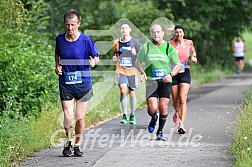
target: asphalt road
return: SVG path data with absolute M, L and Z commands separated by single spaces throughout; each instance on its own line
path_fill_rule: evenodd
M 233 166 L 235 160 L 233 156 L 229 153 L 228 149 L 232 143 L 232 135 L 233 123 L 236 117 L 238 104 L 242 102 L 247 91 L 252 86 L 252 74 L 246 73 L 247 74 L 234 75 L 223 80 L 204 85 L 200 88 L 190 91 L 188 99 L 188 112 L 185 127 L 187 131 L 185 135 L 179 135 L 177 131 L 177 126 L 172 122 L 173 109 L 169 104 L 169 116 L 164 131 L 167 141 L 156 141 L 155 132 L 149 135 L 147 128 L 150 118 L 145 109 L 136 111 L 137 121 L 137 125 L 120 124 L 121 116 L 110 121 L 102 124 L 94 128 L 87 130 L 81 146 L 85 153 L 83 157 L 63 157 L 61 153 L 62 151 L 62 146 L 46 149 L 36 152 L 18 165 L 21 167 L 29 166 L 42 167 L 56 167 L 60 166 L 83 167 L 147 167 L 155 166 L 156 167 L 210 167 L 215 166 L 222 167 Z

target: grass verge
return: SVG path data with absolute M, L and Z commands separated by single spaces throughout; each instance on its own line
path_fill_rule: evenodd
M 243 103 L 239 106 L 238 110 L 238 114 L 235 122 L 232 129 L 234 129 L 233 134 L 233 145 L 231 146 L 230 150 L 234 155 L 236 159 L 236 163 L 235 166 L 238 167 L 251 167 L 252 165 L 252 120 L 251 122 L 252 114 L 252 88 L 247 94 L 247 95 Z
M 29 118 L 11 119 L 7 117 L 1 117 L 0 124 L 0 166 L 14 166 L 18 160 L 20 160 L 35 151 L 44 148 L 49 147 L 50 139 L 50 135 L 53 131 L 59 127 L 57 121 L 52 121 L 57 119 L 58 114 L 59 116 L 59 110 L 54 110 L 44 107 L 43 111 L 39 118 Z
M 247 31 L 246 33 L 245 31 L 242 35 L 245 41 L 246 47 L 247 47 L 247 51 L 245 53 L 245 61 L 251 59 L 252 59 L 252 38 L 251 37 L 252 33 Z
M 221 69 L 221 67 L 219 67 L 213 68 L 213 70 L 205 68 L 198 64 L 194 64 L 192 65 L 191 66 L 191 79 L 192 77 L 191 89 L 194 89 L 199 87 L 206 83 L 212 82 L 218 80 L 224 79 L 227 76 L 233 73 L 232 72 L 230 69 Z

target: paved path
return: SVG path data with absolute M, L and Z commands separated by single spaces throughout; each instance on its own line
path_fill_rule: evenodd
M 233 166 L 234 162 L 234 157 L 228 153 L 228 149 L 232 142 L 230 129 L 237 113 L 236 106 L 241 103 L 247 90 L 251 87 L 252 81 L 252 74 L 248 74 L 235 75 L 226 79 L 205 85 L 198 89 L 190 91 L 188 99 L 188 113 L 185 128 L 186 126 L 187 133 L 183 135 L 178 135 L 177 128 L 172 121 L 172 114 L 173 108 L 169 105 L 169 116 L 164 131 L 167 141 L 164 142 L 155 140 L 155 133 L 150 135 L 147 131 L 147 126 L 150 118 L 147 114 L 146 109 L 136 111 L 137 119 L 137 125 L 123 125 L 119 123 L 121 117 L 102 124 L 95 128 L 87 131 L 82 147 L 85 153 L 84 157 L 61 157 L 62 147 L 56 147 L 51 149 L 47 149 L 34 153 L 34 156 L 30 157 L 18 166 L 58 167 L 59 166 L 84 167 L 149 167 L 153 166 L 158 167 L 210 167 L 215 166 L 222 167 Z

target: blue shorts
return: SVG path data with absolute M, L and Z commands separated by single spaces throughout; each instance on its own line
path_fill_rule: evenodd
M 125 84 L 127 84 L 127 87 L 131 90 L 136 90 L 137 88 L 137 83 L 138 79 L 136 75 L 128 76 L 127 76 L 123 74 L 119 73 L 118 76 L 118 85 Z

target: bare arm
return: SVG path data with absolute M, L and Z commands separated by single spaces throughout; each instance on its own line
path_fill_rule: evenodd
M 245 43 L 244 44 L 244 53 L 247 49 Z
M 142 62 L 136 61 L 136 67 L 139 71 L 141 74 L 141 76 L 140 81 L 143 83 L 146 79 L 147 81 L 147 77 L 143 67 L 141 63 Z
M 164 82 L 167 83 L 171 81 L 173 76 L 177 75 L 179 72 L 182 66 L 182 64 L 180 63 L 177 64 L 176 63 L 173 69 L 170 74 L 166 75 L 163 79 Z
M 62 67 L 59 62 L 60 59 L 58 55 L 56 53 L 55 56 L 55 64 L 56 66 L 55 73 L 59 75 L 62 75 Z
M 171 72 L 172 74 L 170 75 L 177 75 L 181 69 L 182 65 L 183 64 L 179 63 L 177 65 L 176 63 L 172 71 Z
M 232 44 L 232 50 L 235 54 L 235 46 L 236 45 Z
M 197 63 L 196 51 L 192 40 L 189 40 L 190 44 L 189 42 L 190 48 L 190 54 L 192 63 Z

